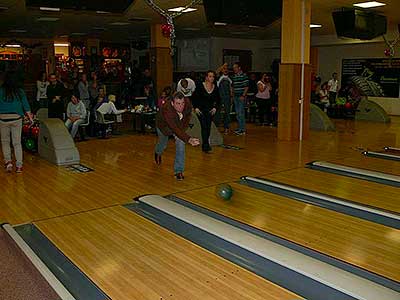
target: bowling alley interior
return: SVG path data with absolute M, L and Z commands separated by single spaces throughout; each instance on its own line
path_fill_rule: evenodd
M 0 173 L 0 300 L 369 300 L 400 300 L 400 2 L 396 0 L 365 1 L 361 0 L 113 0 L 0 0 L 0 158 L 4 166 Z

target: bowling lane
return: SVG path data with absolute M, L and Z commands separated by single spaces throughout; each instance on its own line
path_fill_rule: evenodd
M 123 207 L 118 206 L 34 223 L 41 231 L 103 290 L 109 296 L 114 300 L 126 300 L 167 299 L 190 300 L 219 299 L 223 300 L 234 299 L 263 300 L 267 299 L 292 300 L 300 299 L 300 297 L 269 282 L 185 240 Z
M 399 188 L 380 184 L 363 180 L 330 173 L 322 173 L 319 171 L 306 168 L 300 168 L 298 169 L 266 175 L 261 177 L 268 179 L 317 192 L 326 194 L 345 199 L 365 205 L 376 207 L 382 209 L 400 213 Z
M 215 194 L 215 186 L 176 194 L 176 196 L 221 214 L 312 249 L 323 253 L 393 280 L 400 282 L 400 231 L 395 229 L 331 211 L 322 208 L 258 190 L 233 182 L 234 195 L 230 201 L 224 201 L 217 198 Z
M 342 159 L 330 160 L 331 163 L 341 164 L 352 167 L 366 169 L 386 173 L 400 176 L 400 162 L 396 161 L 386 160 L 378 158 L 368 157 L 359 153 L 359 154 L 346 157 Z

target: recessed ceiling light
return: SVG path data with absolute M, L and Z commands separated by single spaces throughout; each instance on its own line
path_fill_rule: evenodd
M 239 35 L 243 34 L 247 34 L 249 32 L 243 32 L 237 31 L 239 32 L 231 32 L 231 34 L 234 34 L 237 35 L 235 34 Z
M 375 1 L 370 1 L 368 2 L 364 2 L 353 4 L 353 6 L 364 8 L 372 8 L 377 7 L 384 6 L 387 4 Z
M 103 27 L 92 27 L 93 30 L 100 31 L 104 31 L 107 29 Z
M 72 33 L 69 35 L 77 36 L 81 36 L 86 35 L 86 33 L 76 32 Z
M 59 47 L 69 47 L 69 43 L 54 43 L 54 46 Z
M 61 18 L 53 17 L 40 17 L 36 19 L 37 21 L 50 22 L 54 22 L 59 20 Z
M 310 28 L 320 28 L 323 26 L 320 24 L 310 24 Z
M 105 11 L 96 11 L 97 14 L 108 14 L 111 12 Z
M 7 44 L 4 46 L 11 48 L 21 48 L 21 45 L 17 44 Z
M 61 35 L 58 37 L 63 38 L 68 38 L 68 35 Z
M 257 29 L 263 28 L 264 27 L 253 25 L 249 25 L 248 27 L 250 28 Z
M 168 11 L 173 12 L 181 12 L 186 13 L 195 11 L 198 9 L 193 8 L 189 8 L 185 9 L 185 7 L 178 7 L 174 8 L 168 9 Z
M 39 9 L 43 11 L 51 11 L 56 12 L 60 11 L 60 8 L 50 7 L 40 7 Z
M 24 33 L 28 31 L 24 29 L 12 29 L 10 30 L 9 31 L 9 32 L 16 33 Z
M 215 22 L 214 25 L 217 26 L 226 26 L 227 24 L 228 23 L 219 22 Z
M 0 11 L 3 11 L 8 10 L 8 7 L 2 6 L 0 6 Z
M 129 25 L 131 23 L 127 22 L 112 22 L 114 23 L 110 23 L 110 25 L 119 26 Z

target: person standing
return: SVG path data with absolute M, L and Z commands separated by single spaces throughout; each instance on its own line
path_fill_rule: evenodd
M 272 122 L 271 111 L 272 106 L 271 95 L 272 89 L 271 80 L 267 73 L 263 73 L 261 80 L 257 82 L 257 87 L 258 91 L 256 94 L 256 103 L 258 108 L 259 120 L 260 124 L 263 125 L 264 123 L 264 117 L 267 112 L 267 122 L 270 123 Z
M 64 102 L 63 97 L 65 93 L 65 89 L 63 85 L 57 81 L 56 75 L 53 73 L 49 75 L 50 83 L 48 87 L 47 88 L 48 110 L 48 117 L 51 118 L 58 118 L 62 120 L 63 120 L 64 108 Z
M 0 89 L 0 128 L 2 149 L 4 160 L 4 166 L 7 172 L 12 172 L 13 167 L 10 143 L 12 141 L 16 163 L 16 172 L 21 173 L 23 169 L 23 154 L 21 141 L 22 127 L 22 120 L 25 113 L 32 124 L 33 121 L 30 107 L 23 89 L 19 88 L 15 72 L 7 72 L 5 76 L 3 85 Z
M 192 97 L 193 94 L 196 88 L 196 86 L 195 81 L 190 78 L 186 78 L 179 80 L 179 81 L 177 85 L 177 92 L 181 92 L 185 95 L 184 96 L 189 98 Z
M 211 149 L 209 142 L 209 138 L 210 136 L 212 119 L 220 105 L 220 98 L 218 89 L 214 83 L 215 79 L 215 75 L 214 71 L 209 70 L 206 74 L 205 81 L 199 85 L 193 97 L 193 106 L 197 115 L 201 125 L 202 145 L 202 151 L 206 153 L 210 153 Z
M 218 89 L 222 105 L 224 106 L 224 134 L 228 134 L 230 129 L 230 116 L 231 108 L 232 100 L 231 102 L 232 96 L 232 80 L 228 77 L 229 72 L 227 64 L 225 64 L 219 69 L 221 74 L 217 82 Z
M 338 83 L 337 74 L 336 72 L 332 74 L 332 78 L 328 81 L 329 101 L 330 105 L 332 106 L 336 103 L 336 99 L 338 90 Z
M 40 80 L 37 80 L 37 94 L 36 99 L 39 105 L 39 108 L 46 108 L 48 107 L 47 98 L 47 88 L 49 85 L 49 83 L 47 79 L 47 75 L 44 71 L 41 75 L 41 76 Z
M 85 122 L 85 120 L 87 112 L 84 104 L 80 100 L 78 95 L 77 94 L 71 96 L 71 100 L 69 103 L 67 107 L 67 119 L 65 123 L 65 125 L 70 132 L 73 139 L 74 138 L 75 138 L 77 131 L 78 133 L 79 126 Z
M 173 135 L 175 139 L 176 149 L 174 168 L 175 176 L 177 180 L 183 180 L 184 176 L 183 174 L 185 166 L 185 144 L 188 143 L 193 146 L 198 146 L 200 143 L 199 139 L 189 136 L 186 132 L 189 126 L 189 124 L 192 114 L 192 106 L 190 100 L 178 91 L 173 97 L 173 99 L 164 103 L 161 107 L 156 118 L 156 124 L 158 137 L 158 141 L 155 148 L 155 161 L 157 165 L 161 165 L 161 157 L 168 144 L 169 136 Z
M 87 110 L 90 108 L 90 101 L 89 84 L 87 78 L 87 76 L 84 72 L 81 76 L 81 79 L 79 83 L 78 84 L 79 96 L 84 105 Z
M 239 125 L 235 132 L 238 135 L 243 135 L 246 133 L 245 124 L 245 103 L 249 86 L 249 80 L 247 75 L 242 71 L 241 66 L 239 62 L 238 62 L 233 65 L 234 76 L 232 78 L 232 83 L 233 95 L 238 124 Z

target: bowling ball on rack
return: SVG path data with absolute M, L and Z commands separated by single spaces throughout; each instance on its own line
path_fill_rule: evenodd
M 221 184 L 216 187 L 215 192 L 217 197 L 224 200 L 229 200 L 231 199 L 233 195 L 233 191 L 232 187 L 228 184 Z

